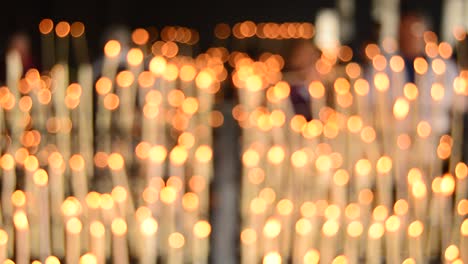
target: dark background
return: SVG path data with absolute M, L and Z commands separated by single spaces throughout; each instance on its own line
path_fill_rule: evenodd
M 255 22 L 284 22 L 288 21 L 313 22 L 319 8 L 334 7 L 336 1 L 316 0 L 276 1 L 254 1 L 250 0 L 222 1 L 188 1 L 168 0 L 164 1 L 124 0 L 78 0 L 74 1 L 56 0 L 26 1 L 17 0 L 9 2 L 7 6 L 3 5 L 3 11 L 0 17 L 0 48 L 3 54 L 8 38 L 12 33 L 22 30 L 28 32 L 33 40 L 34 54 L 40 54 L 40 41 L 37 26 L 41 19 L 50 18 L 56 23 L 62 20 L 70 22 L 81 21 L 85 23 L 87 40 L 90 48 L 91 58 L 99 55 L 102 49 L 102 37 L 108 27 L 117 24 L 124 24 L 131 28 L 154 26 L 159 29 L 166 25 L 174 25 L 190 27 L 200 31 L 200 47 L 202 51 L 212 44 L 213 36 L 213 29 L 216 24 L 222 22 L 232 24 L 249 19 Z M 353 45 L 362 42 L 369 38 L 372 28 L 372 21 L 370 17 L 371 0 L 355 0 L 356 5 L 355 14 L 356 33 L 353 40 Z M 401 0 L 401 10 L 414 9 L 420 9 L 428 13 L 432 17 L 436 33 L 439 32 L 441 5 L 442 0 L 429 0 L 425 1 L 411 0 L 407 1 Z

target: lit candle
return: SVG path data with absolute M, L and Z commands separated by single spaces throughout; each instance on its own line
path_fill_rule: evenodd
M 207 263 L 209 254 L 209 236 L 211 232 L 211 226 L 208 221 L 204 220 L 199 220 L 193 227 L 193 232 L 194 236 L 192 256 L 195 263 Z
M 386 259 L 388 263 L 400 263 L 401 256 L 400 241 L 400 220 L 398 216 L 392 214 L 385 222 L 385 230 L 387 231 L 386 240 Z
M 422 236 L 424 230 L 424 226 L 422 222 L 418 220 L 417 220 L 413 222 L 408 226 L 408 228 L 407 233 L 410 239 L 409 243 L 409 247 L 410 255 L 414 260 L 415 258 L 416 263 L 425 263 L 423 248 L 422 240 L 421 236 Z
M 24 211 L 20 210 L 15 213 L 13 217 L 13 221 L 15 228 L 15 248 L 16 264 L 30 264 L 30 252 L 29 229 L 29 225 L 27 217 Z
M 320 252 L 321 254 L 320 259 L 320 263 L 331 263 L 334 258 L 336 253 L 336 249 L 337 235 L 340 228 L 339 221 L 331 219 L 325 222 L 322 227 L 321 233 Z
M 456 235 L 460 236 L 460 241 L 459 245 L 461 258 L 465 264 L 466 263 L 468 262 L 468 221 L 466 218 L 462 223 L 460 227 L 459 234 Z
M 105 242 L 105 228 L 103 224 L 101 222 L 97 221 L 92 221 L 89 228 L 90 236 L 90 240 L 89 238 L 90 243 L 89 248 L 90 246 L 90 251 L 95 255 L 97 260 L 97 264 L 104 264 L 106 263 Z
M 368 232 L 367 236 L 368 236 L 366 248 L 366 263 L 375 264 L 382 263 L 382 243 L 381 239 L 385 232 L 385 229 L 383 224 L 379 222 L 375 222 L 369 226 Z
M 345 254 L 348 258 L 348 263 L 353 264 L 359 263 L 359 247 L 360 241 L 359 237 L 360 237 L 363 231 L 363 227 L 361 223 L 358 221 L 353 221 L 347 225 L 347 234 L 345 242 Z
M 171 233 L 168 237 L 168 241 L 169 251 L 167 257 L 167 262 L 168 264 L 172 264 L 183 263 L 184 259 L 183 252 L 183 248 L 185 244 L 185 238 L 182 234 L 178 232 L 173 232 L 175 233 Z
M 54 24 L 52 20 L 48 18 L 44 18 L 39 24 L 39 30 L 41 34 L 41 47 L 42 51 L 41 52 L 42 56 L 41 57 L 43 61 L 41 66 L 45 69 L 50 69 L 53 65 L 55 63 L 54 44 L 54 36 L 53 32 Z
M 153 217 L 149 217 L 145 219 L 140 223 L 140 231 L 142 236 L 144 240 L 141 255 L 140 263 L 145 264 L 151 264 L 156 263 L 158 250 L 157 243 L 157 237 L 158 223 Z
M 38 202 L 39 218 L 39 241 L 40 239 L 39 248 L 39 254 L 41 261 L 45 261 L 46 258 L 50 255 L 51 251 L 50 223 L 49 199 L 48 182 L 48 176 L 46 170 L 40 169 L 34 173 L 33 178 L 34 182 L 39 188 Z
M 52 238 L 52 251 L 56 256 L 63 257 L 64 255 L 64 249 L 65 241 L 64 232 L 65 234 L 64 221 L 63 223 L 60 209 L 64 200 L 64 177 L 65 163 L 62 156 L 59 152 L 53 152 L 49 154 L 48 161 L 49 188 L 50 192 L 50 212 L 51 216 Z
M 0 263 L 4 263 L 8 256 L 7 248 L 8 246 L 8 242 L 9 238 L 7 232 L 2 229 L 0 229 Z
M 75 217 L 71 217 L 66 223 L 66 242 L 65 259 L 67 263 L 79 263 L 80 254 L 80 235 L 82 228 L 82 224 L 80 220 Z
M 93 166 L 90 165 L 93 164 L 94 138 L 94 126 L 93 122 L 89 122 L 89 120 L 93 120 L 94 111 L 93 110 L 93 71 L 93 67 L 89 64 L 80 64 L 78 71 L 78 82 L 82 88 L 81 91 L 80 102 L 78 106 L 79 115 L 78 128 L 79 146 L 80 152 L 87 166 L 85 166 L 86 174 L 90 179 L 94 175 Z
M 256 249 L 257 245 L 255 244 L 257 241 L 257 232 L 252 228 L 246 228 L 241 231 L 240 235 L 241 243 L 241 262 L 244 263 L 253 263 L 257 262 L 257 251 Z
M 114 263 L 121 264 L 129 264 L 129 257 L 126 233 L 127 235 L 127 224 L 123 218 L 118 217 L 113 220 L 111 225 L 112 235 L 113 233 L 112 240 L 112 258 Z

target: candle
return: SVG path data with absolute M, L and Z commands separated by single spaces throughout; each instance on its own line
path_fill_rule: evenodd
M 34 182 L 39 188 L 38 202 L 39 218 L 39 241 L 40 239 L 39 248 L 39 256 L 42 262 L 51 254 L 51 248 L 50 225 L 49 199 L 48 182 L 48 176 L 46 170 L 40 169 L 34 173 L 33 178 Z
M 30 253 L 29 228 L 29 223 L 26 215 L 24 211 L 18 210 L 13 217 L 13 221 L 15 228 L 15 255 L 17 264 L 30 264 Z
M 140 226 L 140 230 L 143 240 L 144 238 L 143 246 L 140 259 L 140 263 L 145 264 L 151 264 L 156 263 L 158 250 L 157 243 L 157 236 L 156 234 L 158 230 L 158 223 L 153 217 L 148 217 L 141 222 Z
M 81 92 L 80 101 L 78 108 L 79 115 L 78 126 L 79 147 L 80 151 L 79 151 L 87 165 L 85 166 L 86 174 L 90 179 L 94 175 L 93 166 L 93 156 L 94 144 L 93 140 L 94 130 L 94 124 L 89 122 L 93 117 L 94 112 L 93 109 L 93 67 L 89 64 L 81 64 L 78 70 L 78 82 L 82 88 Z
M 54 36 L 53 32 L 54 24 L 52 20 L 48 18 L 44 18 L 39 24 L 39 30 L 41 34 L 41 48 L 42 67 L 45 69 L 50 69 L 55 62 L 54 45 Z
M 241 231 L 240 235 L 241 245 L 241 262 L 244 263 L 255 263 L 257 260 L 257 252 L 255 243 L 257 242 L 257 232 L 252 228 L 246 228 Z
M 348 258 L 348 263 L 352 264 L 354 263 L 355 264 L 359 263 L 359 244 L 360 240 L 359 238 L 361 235 L 363 231 L 363 225 L 358 221 L 353 221 L 348 224 L 347 229 L 347 234 L 345 242 L 345 254 Z
M 71 217 L 66 223 L 66 240 L 65 259 L 67 263 L 79 263 L 80 254 L 80 234 L 82 230 L 82 224 L 80 220 L 76 217 Z
M 193 251 L 191 252 L 195 263 L 207 263 L 209 254 L 209 236 L 211 233 L 211 226 L 209 222 L 205 220 L 199 220 L 193 227 L 194 238 L 193 245 Z
M 9 237 L 6 231 L 2 229 L 0 229 L 0 263 L 4 263 L 8 256 L 8 252 L 7 250 Z
M 98 264 L 96 256 L 91 253 L 87 253 L 80 257 L 79 264 Z
M 468 221 L 466 218 L 462 223 L 460 227 L 459 234 L 456 235 L 460 236 L 460 241 L 459 245 L 461 257 L 461 258 L 465 264 L 468 260 Z
M 122 264 L 129 264 L 129 258 L 127 242 L 126 233 L 127 235 L 127 224 L 123 218 L 118 217 L 113 220 L 111 225 L 112 235 L 112 255 L 113 263 Z
M 170 264 L 183 263 L 184 259 L 183 252 L 183 248 L 185 244 L 185 238 L 181 233 L 177 232 L 172 232 L 168 237 L 168 246 L 169 246 L 167 258 L 167 263 Z
M 415 263 L 424 263 L 425 261 L 423 249 L 422 239 L 421 237 L 423 233 L 424 229 L 424 226 L 422 222 L 418 220 L 417 220 L 413 222 L 408 226 L 408 228 L 407 233 L 410 238 L 409 245 L 410 256 L 417 262 Z
M 367 235 L 368 236 L 366 248 L 366 263 L 375 264 L 381 263 L 382 261 L 382 244 L 381 239 L 384 234 L 385 230 L 383 223 L 378 222 L 377 222 L 370 224 Z
M 90 240 L 89 238 L 90 243 L 89 247 L 91 252 L 96 256 L 97 264 L 104 264 L 106 263 L 105 242 L 105 228 L 103 224 L 99 221 L 92 221 L 89 228 L 90 236 Z
M 388 263 L 400 263 L 401 256 L 400 239 L 400 227 L 401 223 L 399 217 L 395 215 L 391 215 L 385 222 L 385 230 L 387 231 L 386 240 L 386 252 L 388 252 L 386 255 L 386 259 Z
M 49 188 L 50 192 L 50 212 L 51 216 L 52 238 L 52 252 L 54 252 L 56 256 L 63 257 L 64 255 L 64 247 L 65 243 L 64 232 L 65 234 L 64 221 L 63 223 L 60 209 L 64 200 L 64 177 L 65 163 L 62 156 L 59 152 L 53 152 L 49 154 L 48 161 Z
M 336 249 L 337 235 L 340 228 L 339 222 L 333 219 L 329 219 L 323 224 L 321 232 L 320 250 L 321 254 L 320 259 L 320 263 L 331 263 L 334 258 L 336 253 Z

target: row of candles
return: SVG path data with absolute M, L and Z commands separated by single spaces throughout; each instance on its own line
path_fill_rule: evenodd
M 70 67 L 67 55 L 70 41 L 77 50 L 86 50 L 84 24 L 60 22 L 56 25 L 48 18 L 39 24 L 46 64 L 54 66 L 41 72 L 33 68 L 23 73 L 19 52 L 12 50 L 7 55 L 7 72 L 6 85 L 0 88 L 1 175 L 0 246 L 0 263 L 105 263 L 109 261 L 116 263 L 155 263 L 159 260 L 165 263 L 207 263 L 211 228 L 209 221 L 209 185 L 213 175 L 213 150 L 212 129 L 223 124 L 223 114 L 214 110 L 215 96 L 225 75 L 222 59 L 212 52 L 196 58 L 164 54 L 176 53 L 173 46 L 159 47 L 157 56 L 151 53 L 147 30 L 136 29 L 132 35 L 132 47 L 123 54 L 122 44 L 115 40 L 108 41 L 104 47 L 104 56 L 99 76 L 93 76 L 95 66 L 88 63 L 87 54 L 77 52 L 77 69 Z M 57 49 L 46 45 L 56 43 Z
M 336 52 L 324 52 L 315 66 L 323 79 L 308 84 L 313 119 L 309 121 L 294 112 L 289 99 L 290 87 L 283 79 L 284 58 L 266 52 L 256 62 L 246 54 L 216 47 L 194 58 L 178 55 L 177 37 L 181 36 L 175 28 L 165 41 L 150 45 L 149 33 L 141 28 L 132 33 L 132 48 L 124 51 L 117 40 L 106 42 L 100 76 L 93 76 L 93 66 L 87 63 L 84 26 L 79 23 L 54 23 L 46 19 L 40 23 L 46 64 L 53 66 L 45 74 L 33 69 L 23 74 L 19 54 L 13 51 L 7 55 L 7 84 L 0 88 L 0 114 L 2 186 L 0 243 L 0 263 L 60 263 L 105 263 L 107 259 L 117 263 L 128 263 L 136 259 L 143 263 L 154 263 L 158 260 L 169 263 L 207 263 L 209 253 L 209 184 L 213 174 L 213 145 L 212 128 L 222 125 L 223 115 L 213 109 L 215 96 L 228 76 L 225 64 L 233 65 L 232 82 L 237 88 L 240 104 L 232 110 L 243 131 L 242 146 L 241 233 L 241 263 L 278 263 L 290 261 L 297 263 L 378 263 L 384 258 L 391 263 L 422 263 L 438 256 L 450 263 L 467 263 L 468 208 L 466 178 L 468 168 L 461 160 L 462 118 L 468 75 L 463 71 L 450 83 L 445 82 L 451 49 L 446 43 L 438 43 L 428 34 L 426 49 L 430 62 L 420 57 L 414 64 L 417 75 L 415 83 L 404 83 L 404 64 L 402 57 L 387 55 L 395 52 L 393 42 L 387 39 L 382 52 L 377 45 L 369 45 L 366 51 L 373 67 L 371 80 L 364 78 L 364 68 L 351 61 L 352 53 L 347 46 Z M 448 133 L 442 132 L 432 116 L 423 116 L 424 103 L 430 102 L 435 117 L 444 114 L 447 99 L 453 120 Z M 80 63 L 75 73 L 67 63 L 69 33 Z M 422 88 L 431 72 L 437 77 L 429 88 L 429 102 Z M 240 31 L 252 35 L 251 23 L 244 22 L 238 25 Z M 284 28 L 293 32 L 292 27 L 314 29 L 308 24 L 289 23 Z M 330 94 L 335 104 L 329 106 L 325 98 Z
M 245 54 L 236 61 L 232 77 L 239 94 L 239 103 L 232 112 L 242 129 L 241 248 L 241 263 L 383 263 L 426 263 L 433 261 L 448 263 L 468 263 L 468 185 L 467 181 L 468 167 L 462 160 L 463 122 L 468 84 L 468 72 L 457 72 L 450 78 L 452 47 L 444 42 L 438 43 L 434 33 L 425 32 L 427 58 L 417 58 L 412 65 L 405 65 L 403 58 L 396 53 L 396 41 L 386 38 L 382 48 L 374 44 L 367 46 L 368 66 L 349 62 L 353 54 L 345 47 L 324 51 L 314 66 L 321 78 L 307 82 L 305 88 L 310 100 L 311 121 L 295 113 L 289 97 L 292 87 L 277 76 L 282 65 L 280 60 L 256 60 Z M 415 82 L 406 82 L 405 67 L 415 67 Z

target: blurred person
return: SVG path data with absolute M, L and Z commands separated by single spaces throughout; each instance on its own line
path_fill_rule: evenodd
M 290 97 L 295 113 L 302 115 L 308 120 L 312 120 L 311 105 L 311 101 L 308 89 L 310 82 L 319 79 L 319 74 L 316 69 L 315 65 L 321 54 L 320 50 L 309 40 L 295 40 L 288 51 L 285 61 L 285 71 L 284 78 L 286 82 L 288 82 L 291 88 Z

